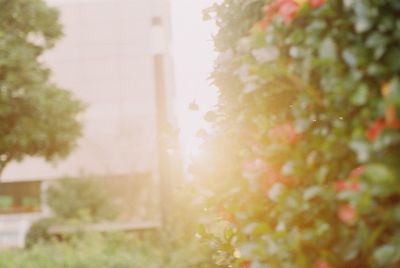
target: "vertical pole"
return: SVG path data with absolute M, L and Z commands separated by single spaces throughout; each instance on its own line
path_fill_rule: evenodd
M 165 56 L 163 52 L 164 48 L 165 40 L 163 40 L 163 36 L 162 21 L 160 17 L 153 17 L 151 23 L 154 37 L 152 41 L 154 46 L 153 57 L 154 78 L 156 111 L 157 150 L 158 160 L 160 196 L 160 203 L 162 224 L 165 224 L 168 205 L 170 182 L 168 176 L 166 149 L 163 140 L 163 130 L 167 123 L 167 112 L 165 78 Z

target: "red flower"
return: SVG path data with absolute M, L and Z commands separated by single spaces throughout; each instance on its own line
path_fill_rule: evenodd
M 317 260 L 319 261 L 315 262 L 313 268 L 333 268 L 327 261 L 323 260 Z
M 317 8 L 323 5 L 324 3 L 325 5 L 325 0 L 310 0 L 310 2 L 309 2 L 311 6 L 311 7 L 316 8 Z
M 241 268 L 250 268 L 251 266 L 251 262 L 249 261 L 243 261 L 240 265 Z
M 348 225 L 353 225 L 356 221 L 358 217 L 356 210 L 349 204 L 345 204 L 339 206 L 337 213 L 338 216 L 341 221 Z
M 366 132 L 366 134 L 367 138 L 371 141 L 375 141 L 382 131 L 386 128 L 390 128 L 395 129 L 400 128 L 400 121 L 397 117 L 397 114 L 396 109 L 394 106 L 390 106 L 386 108 L 385 113 L 385 118 L 383 119 L 379 119 L 372 123 Z
M 354 179 L 358 178 L 365 173 L 366 169 L 366 167 L 364 166 L 360 166 L 354 169 L 350 172 L 349 178 Z
M 366 133 L 367 139 L 371 141 L 375 141 L 379 136 L 380 134 L 384 129 L 386 125 L 384 120 L 380 119 L 378 120 L 376 120 L 369 128 Z
M 299 136 L 296 132 L 292 124 L 290 123 L 286 123 L 284 124 L 278 125 L 268 131 L 268 135 L 269 137 L 272 141 L 285 142 L 292 144 L 297 140 Z
M 385 110 L 385 122 L 387 127 L 392 128 L 399 128 L 400 126 L 400 121 L 397 117 L 397 113 L 396 108 L 394 105 L 389 105 Z
M 357 182 L 351 182 L 340 180 L 339 180 L 335 182 L 335 185 L 336 191 L 340 192 L 343 191 L 351 191 L 356 192 L 360 190 L 360 184 Z

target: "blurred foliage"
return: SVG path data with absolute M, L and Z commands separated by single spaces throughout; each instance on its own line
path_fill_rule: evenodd
M 220 91 L 219 103 L 210 120 L 214 122 L 214 132 L 204 134 L 203 151 L 192 164 L 191 170 L 209 192 L 205 202 L 207 209 L 220 219 L 216 222 L 212 221 L 201 229 L 200 233 L 213 249 L 215 262 L 222 267 L 264 267 L 307 268 L 400 267 L 400 175 L 400 123 L 398 116 L 400 105 L 400 4 L 397 0 L 364 1 L 342 0 L 224 0 L 205 10 L 205 18 L 215 20 L 219 29 L 215 37 L 215 46 L 219 54 L 211 78 Z M 220 223 L 224 228 L 214 228 Z
M 58 13 L 55 9 L 48 7 L 44 0 L 18 0 L 14 1 L 0 0 L 0 129 L 0 173 L 9 162 L 15 160 L 20 161 L 26 156 L 38 156 L 50 160 L 66 156 L 73 148 L 81 132 L 81 124 L 76 118 L 83 108 L 82 103 L 75 99 L 69 91 L 60 88 L 50 81 L 50 71 L 43 62 L 41 57 L 45 51 L 53 47 L 55 43 L 62 35 L 61 26 L 58 21 Z
M 25 246 L 26 248 L 30 248 L 35 245 L 42 242 L 51 241 L 52 237 L 52 236 L 49 232 L 49 228 L 55 225 L 58 221 L 57 219 L 53 218 L 44 218 L 36 221 L 31 225 L 26 235 L 25 240 Z
M 111 233 L 106 234 L 92 233 L 87 233 L 72 237 L 68 242 L 50 242 L 37 244 L 28 250 L 13 250 L 0 252 L 0 267 L 5 268 L 52 268 L 56 267 L 75 268 L 81 267 L 90 268 L 126 268 L 210 268 L 214 266 L 207 262 L 207 249 L 203 246 L 199 246 L 198 242 L 194 240 L 185 241 L 184 246 L 175 247 L 163 245 L 160 243 L 167 242 L 166 237 L 156 233 L 148 232 L 143 234 Z
M 28 248 L 24 250 L 12 250 L 0 252 L 0 268 L 23 268 L 27 267 L 36 268 L 57 267 L 74 268 L 78 267 L 93 268 L 103 267 L 134 268 L 152 267 L 157 268 L 208 268 L 217 267 L 212 263 L 211 251 L 204 242 L 195 237 L 198 223 L 201 219 L 202 213 L 202 207 L 197 196 L 197 189 L 190 185 L 184 185 L 175 191 L 169 205 L 173 208 L 167 216 L 162 227 L 157 229 L 137 230 L 129 232 L 115 232 L 99 233 L 84 231 L 62 237 L 62 242 L 59 238 L 49 236 L 47 230 L 53 223 L 60 224 L 66 221 L 59 219 L 44 219 L 34 224 L 27 238 Z
M 52 212 L 52 216 L 48 218 L 39 219 L 31 225 L 25 238 L 25 245 L 29 248 L 40 242 L 50 241 L 54 237 L 49 233 L 49 229 L 55 225 L 82 224 L 116 219 L 119 213 L 119 208 L 113 202 L 112 196 L 106 191 L 104 183 L 98 179 L 83 178 L 81 179 L 63 179 L 52 182 L 46 192 L 46 201 L 48 206 Z
M 94 222 L 104 220 L 111 220 L 116 218 L 119 214 L 118 207 L 113 203 L 112 196 L 107 192 L 101 179 L 81 178 L 83 179 L 64 179 L 53 182 L 46 191 L 46 198 L 47 204 L 52 211 L 55 217 L 64 221 L 73 221 Z

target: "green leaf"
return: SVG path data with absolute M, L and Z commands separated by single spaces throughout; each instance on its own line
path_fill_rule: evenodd
M 399 222 L 400 224 L 400 205 L 397 205 L 393 210 L 394 217 L 398 224 Z
M 337 47 L 335 41 L 331 38 L 325 38 L 321 43 L 319 49 L 319 54 L 320 58 L 335 60 L 337 59 Z
M 400 79 L 396 77 L 390 81 L 389 92 L 388 98 L 387 98 L 389 103 L 394 104 L 397 106 L 400 106 Z
M 355 29 L 357 33 L 363 33 L 367 31 L 372 28 L 373 24 L 373 21 L 370 19 L 366 17 L 362 17 L 358 16 L 355 19 Z
M 379 47 L 384 46 L 388 43 L 389 39 L 387 36 L 381 33 L 377 32 L 372 32 L 368 37 L 365 44 L 366 44 L 367 47 L 371 48 L 375 48 Z
M 348 65 L 352 67 L 356 67 L 358 62 L 357 56 L 354 52 L 349 49 L 344 49 L 342 53 L 342 56 L 344 60 Z
M 371 181 L 378 184 L 390 184 L 396 181 L 396 179 L 393 173 L 386 165 L 376 163 L 378 164 L 370 164 L 367 166 L 366 175 L 369 179 Z
M 396 47 L 397 48 L 391 48 L 386 55 L 384 60 L 392 72 L 396 72 L 400 71 L 400 61 L 398 60 L 400 57 L 400 49 Z
M 370 145 L 366 142 L 362 140 L 355 140 L 350 142 L 350 148 L 356 153 L 357 159 L 358 161 L 362 163 L 367 161 L 370 157 Z
M 388 70 L 386 66 L 377 63 L 373 63 L 368 66 L 367 72 L 370 76 L 381 77 L 385 76 L 388 72 Z
M 373 253 L 373 258 L 376 263 L 380 266 L 384 266 L 389 265 L 392 263 L 393 263 L 393 258 L 395 257 L 398 250 L 394 245 L 386 244 L 376 249 Z
M 324 190 L 321 186 L 310 186 L 312 187 L 308 187 L 303 193 L 303 199 L 307 201 L 319 196 L 322 194 L 323 194 Z
M 367 84 L 364 84 L 364 83 L 359 86 L 358 86 L 353 95 L 352 94 L 350 101 L 351 99 L 352 104 L 359 106 L 359 105 L 363 105 L 367 103 L 369 93 L 369 89 L 367 85 Z
M 317 20 L 314 20 L 307 26 L 305 30 L 307 33 L 320 32 L 326 29 L 327 28 L 327 24 L 324 20 L 320 20 L 316 19 Z

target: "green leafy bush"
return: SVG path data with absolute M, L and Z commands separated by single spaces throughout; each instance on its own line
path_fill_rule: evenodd
M 213 223 L 201 232 L 215 250 L 215 262 L 222 267 L 341 267 L 400 267 L 400 176 L 400 123 L 398 116 L 400 105 L 400 4 L 397 0 L 366 1 L 338 0 L 279 0 L 269 1 L 225 0 L 206 10 L 206 17 L 214 19 L 219 27 L 214 43 L 219 54 L 212 77 L 221 94 L 214 118 L 215 133 L 206 135 L 202 155 L 191 168 L 213 194 L 206 204 L 218 214 L 225 227 L 222 232 L 211 232 Z
M 27 267 L 36 268 L 57 267 L 74 268 L 78 267 L 93 268 L 125 267 L 134 268 L 211 268 L 216 266 L 212 263 L 211 252 L 207 245 L 196 238 L 195 233 L 201 212 L 202 207 L 191 201 L 195 199 L 195 191 L 189 187 L 184 187 L 175 192 L 171 198 L 170 207 L 170 213 L 164 219 L 163 227 L 147 230 L 137 230 L 130 232 L 115 232 L 99 233 L 87 231 L 71 234 L 59 241 L 49 236 L 47 231 L 49 226 L 54 224 L 54 219 L 46 219 L 34 224 L 27 238 L 30 247 L 24 250 L 0 252 L 0 268 L 23 268 Z M 56 223 L 60 225 L 60 219 Z
M 31 247 L 35 244 L 44 241 L 50 241 L 54 236 L 49 233 L 49 228 L 58 224 L 64 225 L 74 223 L 80 224 L 105 220 L 114 220 L 118 214 L 118 209 L 113 203 L 110 195 L 105 190 L 104 185 L 100 183 L 101 181 L 94 179 L 84 178 L 82 179 L 64 179 L 53 182 L 46 191 L 47 204 L 51 209 L 53 213 L 52 217 L 40 219 L 32 224 L 27 233 L 25 240 L 26 247 Z
M 27 233 L 25 239 L 25 244 L 26 248 L 30 248 L 37 243 L 50 241 L 52 239 L 52 235 L 49 232 L 49 228 L 58 222 L 55 218 L 44 218 L 38 220 L 32 224 Z
M 109 220 L 114 219 L 118 214 L 118 208 L 112 203 L 112 198 L 101 182 L 101 180 L 86 178 L 80 179 L 67 179 L 59 180 L 51 184 L 46 193 L 47 204 L 53 212 L 55 217 L 59 218 L 65 221 L 69 220 L 92 221 Z
M 186 268 L 210 268 L 214 266 L 206 262 L 206 256 L 207 249 L 203 247 L 199 247 L 198 242 L 192 240 L 186 241 L 185 246 L 164 248 L 159 242 L 160 236 L 155 233 L 130 234 L 122 233 L 113 233 L 104 235 L 96 233 L 87 233 L 78 237 L 72 237 L 68 243 L 64 242 L 38 243 L 29 250 L 9 251 L 4 251 L 0 252 L 0 267 L 5 268 L 52 268 L 56 267 L 75 268 L 81 267 L 90 268 Z

